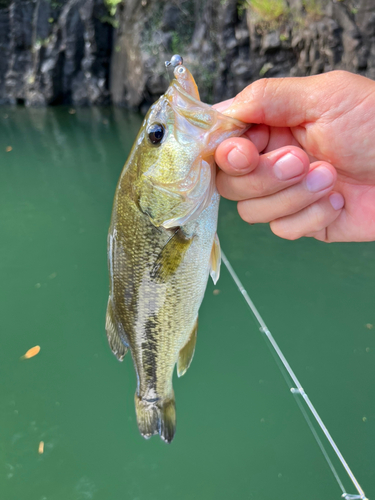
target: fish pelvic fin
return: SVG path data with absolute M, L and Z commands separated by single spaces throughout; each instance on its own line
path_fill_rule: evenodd
M 105 327 L 109 344 L 112 351 L 119 361 L 122 361 L 128 350 L 122 341 L 120 336 L 117 330 L 113 312 L 113 308 L 111 298 L 109 298 L 107 307 L 106 318 L 106 323 Z
M 194 326 L 188 341 L 185 345 L 180 351 L 177 363 L 177 374 L 179 378 L 184 375 L 188 369 L 192 361 L 194 354 L 195 350 L 197 333 L 198 323 L 198 317 L 195 322 Z
M 141 434 L 145 439 L 149 439 L 153 435 L 158 434 L 165 442 L 169 443 L 173 440 L 176 428 L 176 414 L 174 397 L 167 400 L 149 401 L 135 394 L 135 404 L 138 427 Z
M 210 258 L 210 274 L 214 284 L 215 286 L 220 276 L 221 256 L 221 251 L 220 244 L 217 233 L 215 233 L 215 235 Z

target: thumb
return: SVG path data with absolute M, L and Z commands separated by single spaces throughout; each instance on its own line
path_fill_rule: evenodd
M 248 123 L 264 124 L 277 127 L 294 127 L 307 122 L 316 121 L 324 110 L 324 104 L 329 96 L 332 85 L 326 85 L 327 75 L 316 75 L 318 76 L 262 79 L 256 81 L 247 87 L 233 99 L 214 106 L 221 112 Z

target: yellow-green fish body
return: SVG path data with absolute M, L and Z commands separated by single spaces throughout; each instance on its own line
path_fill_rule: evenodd
M 185 66 L 179 65 L 174 71 L 175 78 L 164 95 L 152 106 L 146 117 L 121 175 L 117 186 L 108 238 L 108 253 L 110 288 L 106 322 L 108 340 L 115 355 L 121 360 L 130 348 L 138 380 L 135 401 L 137 420 L 140 432 L 146 438 L 158 433 L 167 443 L 173 439 L 176 423 L 175 405 L 172 378 L 175 365 L 179 376 L 183 375 L 189 366 L 194 353 L 199 308 L 202 301 L 210 272 L 215 282 L 219 278 L 220 248 L 216 233 L 219 197 L 215 187 L 215 168 L 213 154 L 219 142 L 229 137 L 241 135 L 245 129 L 245 125 L 220 113 L 199 101 L 199 94 L 193 78 Z

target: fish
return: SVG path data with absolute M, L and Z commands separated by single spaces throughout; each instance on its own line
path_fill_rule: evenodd
M 216 167 L 213 155 L 220 142 L 230 137 L 241 136 L 248 126 L 238 120 L 224 115 L 201 101 L 195 79 L 177 54 L 171 60 L 174 76 L 167 90 L 149 109 L 120 176 L 115 193 L 108 237 L 109 296 L 106 315 L 106 330 L 109 346 L 120 362 L 130 350 L 137 377 L 135 405 L 138 428 L 142 436 L 147 439 L 157 434 L 168 444 L 173 440 L 176 427 L 176 411 L 172 377 L 176 364 L 178 377 L 184 376 L 190 365 L 195 351 L 198 323 L 198 313 L 210 275 L 216 285 L 220 271 L 220 244 L 216 233 L 219 203 L 219 197 L 215 183 Z

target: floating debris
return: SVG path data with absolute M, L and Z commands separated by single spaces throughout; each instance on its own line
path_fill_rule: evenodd
M 11 147 L 13 146 L 7 146 L 6 148 L 6 152 L 11 152 L 13 148 Z
M 35 288 L 40 288 L 41 287 L 41 283 L 36 283 L 35 286 Z
M 220 290 L 218 289 L 214 289 L 213 292 L 214 295 L 219 295 L 220 294 Z
M 55 272 L 51 273 L 48 277 L 49 279 L 53 279 L 56 278 L 57 274 L 58 273 Z
M 38 453 L 41 454 L 45 453 L 44 452 L 44 441 L 40 441 L 38 449 Z
M 21 358 L 22 359 L 28 359 L 33 357 L 37 355 L 40 351 L 40 346 L 37 345 L 27 351 Z
M 76 113 L 76 110 L 72 108 L 71 109 L 70 108 L 68 112 L 70 112 L 68 113 L 72 115 Z
M 374 325 L 369 323 L 364 326 L 368 329 L 373 329 Z
M 366 352 L 370 352 L 370 347 L 366 347 L 365 351 L 366 349 Z
M 362 419 L 363 422 L 366 422 L 367 421 L 367 417 L 364 416 Z

